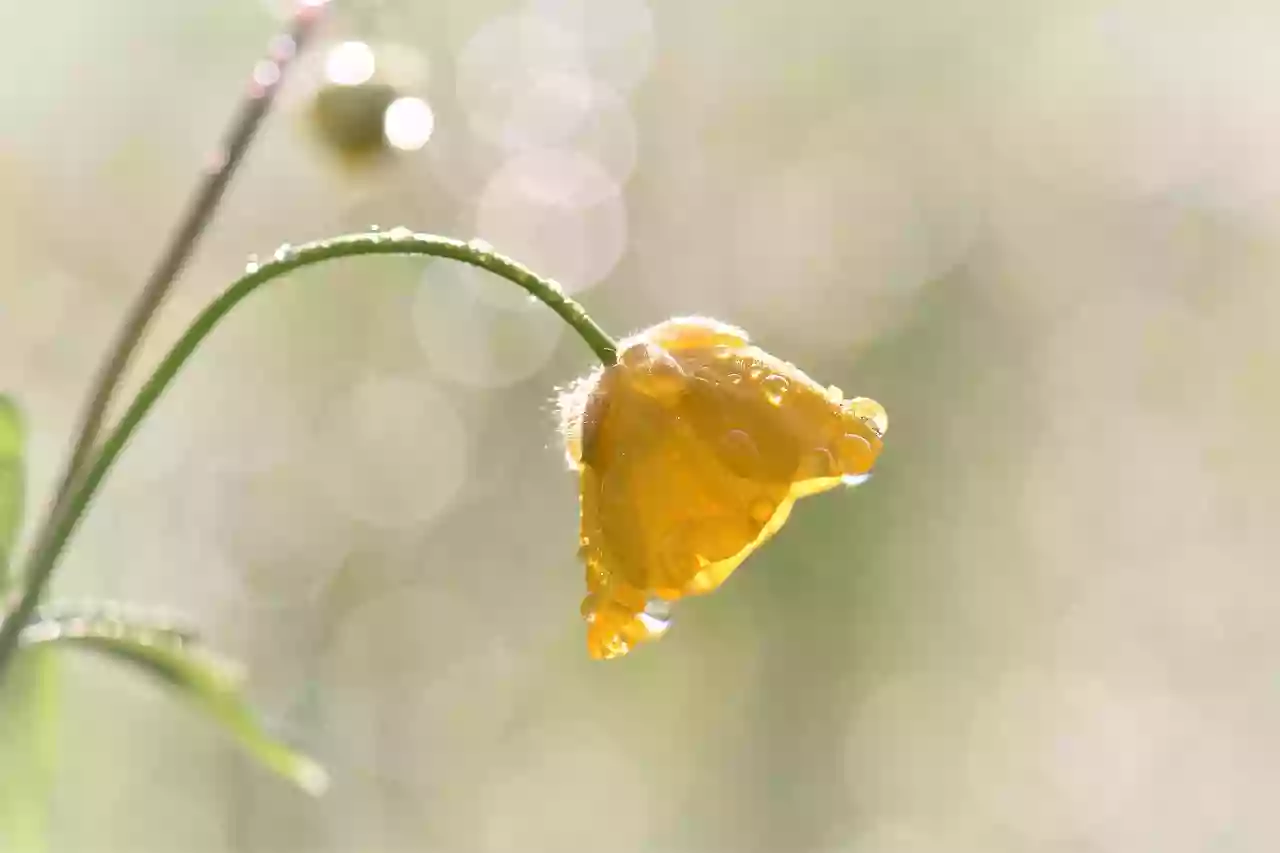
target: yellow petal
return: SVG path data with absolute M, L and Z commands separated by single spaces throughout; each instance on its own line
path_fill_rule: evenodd
M 588 625 L 588 649 L 594 658 L 615 657 L 666 632 L 666 605 L 685 596 L 711 592 L 784 524 L 796 500 L 868 474 L 881 450 L 886 419 L 883 408 L 866 397 L 845 402 L 837 389 L 820 386 L 796 367 L 753 347 L 742 330 L 705 318 L 671 319 L 623 342 L 618 363 L 579 382 L 562 399 L 562 425 L 571 462 L 579 468 L 581 480 L 581 554 L 586 564 L 587 596 L 581 608 Z

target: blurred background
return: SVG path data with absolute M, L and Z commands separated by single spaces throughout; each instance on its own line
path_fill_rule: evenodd
M 70 550 L 55 592 L 173 605 L 252 669 L 251 691 L 275 727 L 328 765 L 335 785 L 316 801 L 260 770 L 212 725 L 145 679 L 96 658 L 64 655 L 49 850 L 73 853 L 584 851 L 903 853 L 1271 851 L 1280 839 L 1280 579 L 1273 574 L 1280 537 L 1280 336 L 1280 8 L 1268 0 L 977 0 L 969 3 L 718 0 L 337 0 L 322 36 L 298 64 L 212 228 L 141 353 L 133 386 L 204 304 L 258 253 L 377 224 L 483 239 L 565 284 L 616 335 L 676 314 L 703 313 L 747 327 L 762 346 L 851 394 L 878 398 L 891 415 L 886 454 L 869 485 L 801 502 L 785 530 L 714 596 L 682 605 L 666 640 L 608 665 L 587 660 L 579 611 L 575 483 L 553 430 L 554 391 L 591 367 L 591 353 L 548 312 L 502 282 L 447 262 L 367 258 L 302 272 L 247 301 L 204 348 L 127 452 Z M 290 4 L 281 0 L 12 2 L 0 14 L 0 387 L 18 395 L 30 418 L 35 508 L 48 496 L 93 372 Z

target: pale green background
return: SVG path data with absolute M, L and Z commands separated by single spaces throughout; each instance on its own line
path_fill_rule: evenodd
M 801 503 L 784 532 L 714 597 L 682 606 L 666 640 L 611 665 L 587 661 L 579 621 L 575 489 L 553 432 L 553 390 L 590 367 L 590 354 L 547 313 L 479 277 L 414 261 L 360 260 L 302 274 L 254 298 L 216 335 L 128 452 L 70 551 L 56 591 L 176 605 L 252 668 L 254 694 L 274 722 L 328 765 L 336 784 L 315 802 L 249 763 L 221 734 L 145 680 L 90 658 L 67 661 L 49 850 L 68 853 L 631 851 L 782 853 L 1264 853 L 1280 843 L 1280 529 L 1280 338 L 1280 7 L 1271 2 L 648 0 L 595 0 L 584 23 L 567 0 L 529 4 L 566 31 L 568 48 L 468 41 L 515 2 L 345 2 L 324 37 L 404 45 L 426 65 L 414 84 L 436 111 L 437 134 L 424 149 L 379 172 L 343 171 L 316 143 L 304 118 L 323 49 L 302 64 L 142 356 L 151 362 L 253 252 L 376 224 L 476 236 L 568 280 L 580 251 L 596 265 L 580 298 L 619 334 L 674 314 L 705 313 L 746 326 L 769 350 L 889 409 L 888 449 L 871 484 Z M 35 498 L 46 497 L 95 363 L 159 248 L 275 24 L 270 2 L 12 1 L 0 13 L 0 381 L 30 412 Z M 510 152 L 484 138 L 497 127 L 509 147 L 537 140 L 593 157 L 614 180 L 589 208 L 485 207 L 479 200 Z M 518 87 L 566 57 L 589 98 L 541 101 Z M 556 103 L 583 124 L 557 136 Z M 497 215 L 506 241 L 476 224 Z

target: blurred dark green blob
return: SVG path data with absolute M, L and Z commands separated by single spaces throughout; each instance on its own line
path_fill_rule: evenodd
M 387 108 L 400 95 L 394 86 L 377 81 L 356 85 L 326 85 L 317 92 L 311 106 L 311 118 L 322 144 L 350 165 L 362 165 L 392 153 L 384 133 L 384 119 Z

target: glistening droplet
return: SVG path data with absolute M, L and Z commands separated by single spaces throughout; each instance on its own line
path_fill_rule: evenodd
M 855 398 L 848 401 L 845 406 L 848 411 L 868 424 L 882 437 L 887 432 L 887 411 L 877 402 L 869 398 Z
M 751 503 L 749 510 L 752 519 L 761 524 L 767 523 L 773 516 L 777 508 L 775 502 L 765 498 L 759 498 Z
M 874 461 L 874 453 L 868 440 L 859 434 L 847 433 L 840 440 L 838 446 L 839 465 L 843 474 L 847 476 L 860 476 L 869 470 Z
M 821 479 L 828 479 L 840 475 L 840 470 L 835 458 L 831 451 L 824 447 L 818 447 L 811 451 L 802 458 L 798 472 L 800 480 Z
M 637 617 L 651 635 L 656 636 L 663 634 L 671 625 L 671 610 L 669 602 L 657 597 L 650 597 L 647 601 L 644 609 Z
M 776 374 L 771 374 L 762 381 L 761 386 L 766 398 L 771 404 L 776 406 L 780 405 L 789 387 L 789 381 L 783 376 Z
M 757 466 L 759 459 L 759 450 L 750 435 L 743 430 L 735 429 L 726 433 L 719 443 L 720 454 L 728 468 L 740 476 L 749 477 Z

